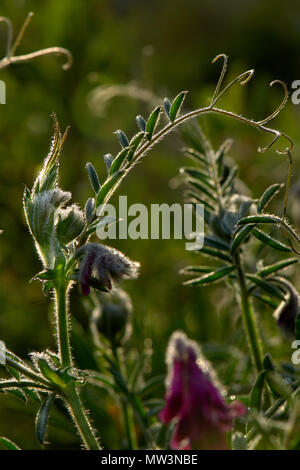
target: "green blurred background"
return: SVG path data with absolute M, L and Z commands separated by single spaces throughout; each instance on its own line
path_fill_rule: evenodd
M 182 90 L 190 90 L 186 103 L 187 108 L 208 105 L 221 64 L 210 64 L 213 56 L 224 52 L 230 55 L 229 78 L 249 68 L 256 68 L 256 77 L 245 87 L 235 86 L 223 100 L 223 106 L 258 120 L 270 114 L 281 100 L 281 87 L 269 88 L 269 81 L 276 79 L 284 80 L 290 88 L 293 81 L 299 79 L 300 10 L 298 1 L 262 0 L 187 0 L 176 2 L 169 0 L 47 0 L 1 0 L 0 15 L 10 17 L 17 32 L 29 11 L 36 13 L 17 53 L 21 54 L 51 46 L 62 46 L 70 49 L 74 58 L 74 65 L 66 72 L 61 69 L 62 57 L 48 56 L 0 71 L 0 79 L 7 83 L 7 105 L 0 105 L 0 183 L 1 227 L 4 231 L 0 240 L 0 336 L 12 350 L 24 356 L 31 351 L 54 346 L 48 322 L 52 307 L 48 298 L 44 297 L 39 282 L 28 282 L 41 268 L 33 249 L 32 241 L 25 226 L 21 203 L 24 186 L 31 185 L 48 150 L 52 131 L 51 112 L 57 113 L 61 126 L 72 126 L 61 159 L 61 186 L 73 192 L 73 199 L 82 205 L 91 194 L 84 164 L 91 160 L 104 180 L 105 172 L 102 156 L 109 152 L 115 155 L 119 146 L 112 131 L 121 127 L 129 136 L 136 132 L 135 115 L 147 115 L 159 98 L 172 97 Z M 205 290 L 183 287 L 179 269 L 198 260 L 184 249 L 184 240 L 121 240 L 113 244 L 142 265 L 140 278 L 122 286 L 131 294 L 134 307 L 134 332 L 131 345 L 139 352 L 145 345 L 153 351 L 152 373 L 165 373 L 163 357 L 169 336 L 174 329 L 182 329 L 205 346 L 209 354 L 211 343 L 243 346 L 244 341 L 234 297 L 220 285 Z M 231 154 L 240 166 L 240 177 L 245 180 L 254 196 L 259 196 L 269 183 L 286 181 L 287 162 L 273 150 L 263 154 L 256 153 L 257 146 L 267 143 L 269 138 L 246 126 L 221 117 L 207 116 L 200 123 L 216 147 L 226 137 L 233 137 L 235 142 Z M 178 168 L 185 162 L 180 152 L 182 144 L 179 137 L 174 137 L 157 146 L 129 176 L 118 192 L 128 196 L 128 203 L 169 203 L 182 200 L 182 188 L 173 188 L 172 179 L 178 175 Z M 33 417 L 34 405 L 25 405 L 16 398 L 0 397 L 0 432 L 28 449 L 38 448 L 34 435 Z M 90 390 L 86 395 L 98 403 L 92 414 L 106 447 L 120 448 L 117 413 L 112 402 L 103 394 Z M 274 124 L 295 139 L 293 184 L 297 181 L 299 171 L 300 107 L 289 102 Z M 289 361 L 291 346 L 278 334 L 270 313 L 260 306 L 259 317 L 263 325 L 264 337 L 278 359 Z M 76 288 L 72 300 L 75 333 L 74 350 L 82 367 L 91 367 L 89 355 L 80 352 L 87 346 L 80 343 L 86 328 L 86 315 Z M 49 430 L 52 448 L 79 446 L 71 426 L 65 424 L 64 416 L 58 413 L 56 425 Z M 233 390 L 235 378 L 228 375 L 225 356 L 221 352 L 216 364 L 224 383 L 228 382 Z M 129 86 L 134 90 L 144 89 L 151 98 L 149 102 L 117 95 Z M 2 23 L 0 33 L 0 54 L 5 54 L 6 28 Z M 109 91 L 115 96 L 109 100 Z

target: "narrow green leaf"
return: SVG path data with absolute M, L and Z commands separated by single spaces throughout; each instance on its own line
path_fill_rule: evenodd
M 275 310 L 277 307 L 279 305 L 270 298 L 262 295 L 260 295 L 254 292 L 251 292 L 251 295 L 259 300 L 263 303 L 267 305 L 273 310 Z
M 6 368 L 9 373 L 18 381 L 20 380 L 20 375 L 18 371 L 14 368 L 7 365 L 6 364 Z
M 275 371 L 276 369 L 275 365 L 273 361 L 270 353 L 266 353 L 263 360 L 263 366 L 266 371 Z
M 258 276 L 249 274 L 245 276 L 251 281 L 255 284 L 255 285 L 264 290 L 273 296 L 278 298 L 282 300 L 285 300 L 284 294 L 276 287 L 272 284 L 264 279 L 263 279 Z
M 271 247 L 280 251 L 286 252 L 290 252 L 291 248 L 275 239 L 261 231 L 255 228 L 253 228 L 251 232 L 254 236 L 262 242 Z
M 184 194 L 186 198 L 191 198 L 192 202 L 202 204 L 208 209 L 212 212 L 216 211 L 215 210 L 215 207 L 208 202 L 208 201 L 203 199 L 200 197 L 195 193 L 193 193 L 188 191 Z
M 142 131 L 134 135 L 129 144 L 131 150 L 132 148 L 135 151 L 138 147 L 143 139 L 145 135 L 145 132 Z
M 247 237 L 251 231 L 255 226 L 254 224 L 251 224 L 247 225 L 237 232 L 237 233 L 231 243 L 231 245 L 230 250 L 232 255 L 234 254 L 244 241 Z
M 260 198 L 258 202 L 258 206 L 257 207 L 258 213 L 261 213 L 264 209 L 270 202 L 277 193 L 279 192 L 283 185 L 281 184 L 273 184 L 265 190 L 263 194 Z
M 145 136 L 145 132 L 141 131 L 141 132 L 135 135 L 131 140 L 129 146 L 130 144 L 129 151 L 127 157 L 128 161 L 130 162 L 132 159 L 136 151 L 139 147 L 143 140 Z
M 223 142 L 218 150 L 215 155 L 215 160 L 217 164 L 218 170 L 218 176 L 221 177 L 223 168 L 224 168 L 223 165 L 224 157 L 229 150 L 232 145 L 233 142 L 232 139 L 228 139 Z
M 251 391 L 250 398 L 250 407 L 258 410 L 262 410 L 261 409 L 263 394 L 265 379 L 266 371 L 264 370 L 259 373 L 259 374 Z
M 299 259 L 297 258 L 290 258 L 279 262 L 265 267 L 257 272 L 258 276 L 265 277 L 276 272 L 286 268 L 296 263 L 298 263 Z
M 273 371 L 268 371 L 266 374 L 266 379 L 270 388 L 272 392 L 276 397 L 280 397 L 286 399 L 288 399 L 292 394 L 292 390 L 290 386 L 284 380 L 279 374 Z
M 230 248 L 229 243 L 228 243 L 222 239 L 214 235 L 206 235 L 204 239 L 204 246 L 212 247 L 213 248 L 219 250 L 229 251 Z
M 203 273 L 209 273 L 213 272 L 218 268 L 214 266 L 188 266 L 180 270 L 180 274 Z
M 104 202 L 108 194 L 114 187 L 124 174 L 124 171 L 119 170 L 112 175 L 106 181 L 103 185 L 97 196 L 96 201 L 96 207 L 97 207 Z
M 186 95 L 189 92 L 185 91 L 183 91 L 177 95 L 174 99 L 171 106 L 169 115 L 171 123 L 172 122 L 174 122 L 179 112 L 184 100 Z
M 150 141 L 155 130 L 156 125 L 157 125 L 161 109 L 161 107 L 159 106 L 154 109 L 154 110 L 150 115 L 147 121 L 145 132 L 146 132 L 147 138 Z
M 207 274 L 201 277 L 189 280 L 184 282 L 184 285 L 204 285 L 218 281 L 224 278 L 234 270 L 236 268 L 233 266 L 225 266 L 227 267 L 223 267 L 212 273 Z
M 54 393 L 52 393 L 47 396 L 42 403 L 37 414 L 35 422 L 35 427 L 37 439 L 40 444 L 44 444 L 50 412 L 54 399 Z
M 231 263 L 231 258 L 220 251 L 219 250 L 215 250 L 210 248 L 202 247 L 201 249 L 195 250 L 195 251 L 208 256 L 218 258 L 220 259 L 228 262 Z
M 191 178 L 202 181 L 202 183 L 209 187 L 210 188 L 211 188 L 214 192 L 215 188 L 209 176 L 209 175 L 195 168 L 186 167 L 182 167 L 179 172 Z
M 277 216 L 269 214 L 263 214 L 261 215 L 254 215 L 245 217 L 241 219 L 237 222 L 237 225 L 260 224 L 263 223 L 270 223 L 277 224 L 281 222 L 281 218 Z
M 7 390 L 7 392 L 11 394 L 16 396 L 18 398 L 25 402 L 27 402 L 27 398 L 24 392 L 20 389 L 13 389 L 11 390 Z
M 223 193 L 230 187 L 236 176 L 238 172 L 238 167 L 236 166 L 232 168 L 231 169 L 228 176 L 222 185 L 222 189 Z
M 119 170 L 123 162 L 126 158 L 129 152 L 129 147 L 125 147 L 127 148 L 123 148 L 115 158 L 112 163 L 110 168 L 109 175 L 113 175 L 115 172 Z
M 189 181 L 189 185 L 197 189 L 199 192 L 204 194 L 209 197 L 212 201 L 216 202 L 216 198 L 212 192 L 207 189 L 204 185 L 199 183 L 200 182 L 193 181 Z
M 282 228 L 285 228 L 295 239 L 299 244 L 300 242 L 300 237 L 298 234 L 286 220 L 274 215 L 268 214 L 262 214 L 264 215 L 248 216 L 247 217 L 240 219 L 237 223 L 237 225 L 246 225 L 250 223 L 260 224 L 265 223 L 269 223 L 278 225 Z
M 208 164 L 206 157 L 201 153 L 191 148 L 184 148 L 183 151 L 186 156 L 194 160 L 194 161 L 202 162 L 206 167 Z
M 1 436 L 0 439 L 0 447 L 1 447 L 5 450 L 12 450 L 14 451 L 21 450 L 21 448 L 19 446 L 9 439 L 3 436 Z
M 28 398 L 29 398 L 38 403 L 41 401 L 39 393 L 32 389 L 28 388 L 24 388 L 24 391 Z

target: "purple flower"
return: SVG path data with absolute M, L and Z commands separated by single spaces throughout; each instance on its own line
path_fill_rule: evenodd
M 118 282 L 124 278 L 130 278 L 132 279 L 137 277 L 140 264 L 132 261 L 122 253 L 116 249 L 95 243 L 89 243 L 78 250 L 76 255 L 83 255 L 79 268 L 79 279 L 82 289 L 83 295 L 88 295 L 90 292 L 90 288 L 93 277 L 97 279 L 105 287 L 110 290 L 112 289 L 112 281 Z
M 175 423 L 171 444 L 172 449 L 227 449 L 226 440 L 226 432 L 232 429 L 234 418 L 245 413 L 246 409 L 242 403 L 236 401 L 229 406 L 224 400 L 220 388 L 208 363 L 203 357 L 196 343 L 188 339 L 184 333 L 174 332 L 170 339 L 167 354 L 167 362 L 169 369 L 167 381 L 166 404 L 160 414 L 160 419 L 165 423 Z

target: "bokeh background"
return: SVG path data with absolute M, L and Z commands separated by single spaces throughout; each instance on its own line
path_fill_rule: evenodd
M 83 205 L 91 193 L 84 164 L 91 160 L 104 180 L 105 172 L 102 155 L 109 152 L 115 155 L 119 146 L 112 131 L 121 127 L 129 136 L 136 132 L 135 115 L 148 113 L 160 98 L 172 97 L 182 90 L 190 90 L 185 108 L 208 105 L 221 66 L 210 62 L 219 53 L 228 53 L 230 58 L 228 78 L 250 68 L 256 68 L 255 78 L 245 87 L 235 86 L 223 100 L 223 106 L 252 118 L 261 119 L 271 113 L 281 99 L 280 87 L 269 88 L 269 81 L 276 79 L 284 80 L 289 88 L 294 80 L 300 79 L 300 14 L 298 1 L 262 0 L 187 0 L 176 2 L 169 0 L 47 0 L 1 0 L 0 15 L 10 17 L 17 32 L 29 11 L 36 13 L 17 53 L 25 53 L 49 46 L 62 46 L 70 49 L 74 58 L 73 67 L 66 72 L 61 69 L 62 57 L 48 56 L 0 71 L 0 77 L 7 85 L 7 105 L 0 105 L 0 228 L 4 230 L 0 240 L 0 336 L 12 350 L 23 356 L 32 351 L 54 346 L 49 321 L 52 305 L 41 292 L 41 284 L 29 281 L 40 269 L 22 213 L 22 195 L 25 185 L 30 186 L 48 150 L 52 131 L 51 113 L 56 112 L 62 127 L 72 126 L 61 159 L 61 186 L 73 192 L 73 199 Z M 113 244 L 142 264 L 140 279 L 122 285 L 132 296 L 134 308 L 132 346 L 139 352 L 145 347 L 153 354 L 149 374 L 165 373 L 164 356 L 169 336 L 174 329 L 182 329 L 201 344 L 218 369 L 222 380 L 234 391 L 235 383 L 243 383 L 242 371 L 247 376 L 247 368 L 233 372 L 225 366 L 229 356 L 247 362 L 248 358 L 234 295 L 220 285 L 205 289 L 193 289 L 181 286 L 180 268 L 199 261 L 184 249 L 184 240 L 121 240 Z M 210 116 L 201 119 L 201 125 L 216 147 L 226 136 L 235 139 L 231 154 L 240 166 L 240 175 L 256 198 L 269 183 L 286 181 L 287 162 L 272 149 L 264 154 L 257 153 L 257 147 L 268 142 L 268 136 L 226 118 Z M 145 204 L 182 201 L 182 189 L 173 184 L 179 168 L 184 162 L 181 152 L 182 143 L 179 136 L 163 142 L 137 166 L 121 187 L 118 195 L 128 195 L 128 204 L 136 202 Z M 18 398 L 0 396 L 0 432 L 28 449 L 38 448 L 34 434 L 34 404 L 24 405 Z M 86 392 L 86 399 L 96 401 L 92 414 L 106 447 L 122 448 L 118 434 L 118 414 L 112 400 L 91 390 Z M 86 313 L 79 294 L 74 290 L 72 301 L 74 332 L 73 340 L 74 350 L 80 367 L 93 367 L 93 358 L 89 352 Z M 299 177 L 300 107 L 290 101 L 273 124 L 295 139 L 293 185 Z M 270 311 L 259 305 L 257 309 L 265 339 L 276 358 L 290 362 L 291 348 L 277 330 Z M 78 447 L 77 437 L 61 410 L 57 409 L 50 430 L 51 448 Z M 0 27 L 0 56 L 5 54 L 6 28 L 3 23 Z M 274 202 L 273 209 L 280 208 L 280 201 Z

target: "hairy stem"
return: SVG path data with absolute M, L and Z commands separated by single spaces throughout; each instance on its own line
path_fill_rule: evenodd
M 96 437 L 83 406 L 81 399 L 75 384 L 71 383 L 68 387 L 66 394 L 70 410 L 77 428 L 79 432 L 81 438 L 85 446 L 89 450 L 101 450 L 101 447 Z
M 58 349 L 61 361 L 62 367 L 72 367 L 72 358 L 70 342 L 70 338 L 68 320 L 67 301 L 68 289 L 69 285 L 64 282 L 59 282 L 55 284 L 56 306 L 56 311 L 57 333 Z
M 70 286 L 70 283 L 61 280 L 56 282 L 55 286 L 56 302 L 57 337 L 58 346 L 62 367 L 72 367 L 72 355 L 70 341 L 70 336 L 68 314 L 68 290 Z M 75 383 L 73 382 L 69 384 L 65 393 L 71 413 L 82 440 L 86 448 L 90 450 L 100 450 L 101 448 L 98 442 L 87 416 L 82 403 Z
M 235 265 L 236 265 L 238 281 L 240 290 L 242 312 L 242 316 L 252 358 L 258 372 L 260 372 L 263 368 L 263 356 L 261 343 L 259 335 L 256 321 L 253 309 L 250 301 L 243 269 L 241 265 L 240 258 L 238 252 L 234 257 Z

